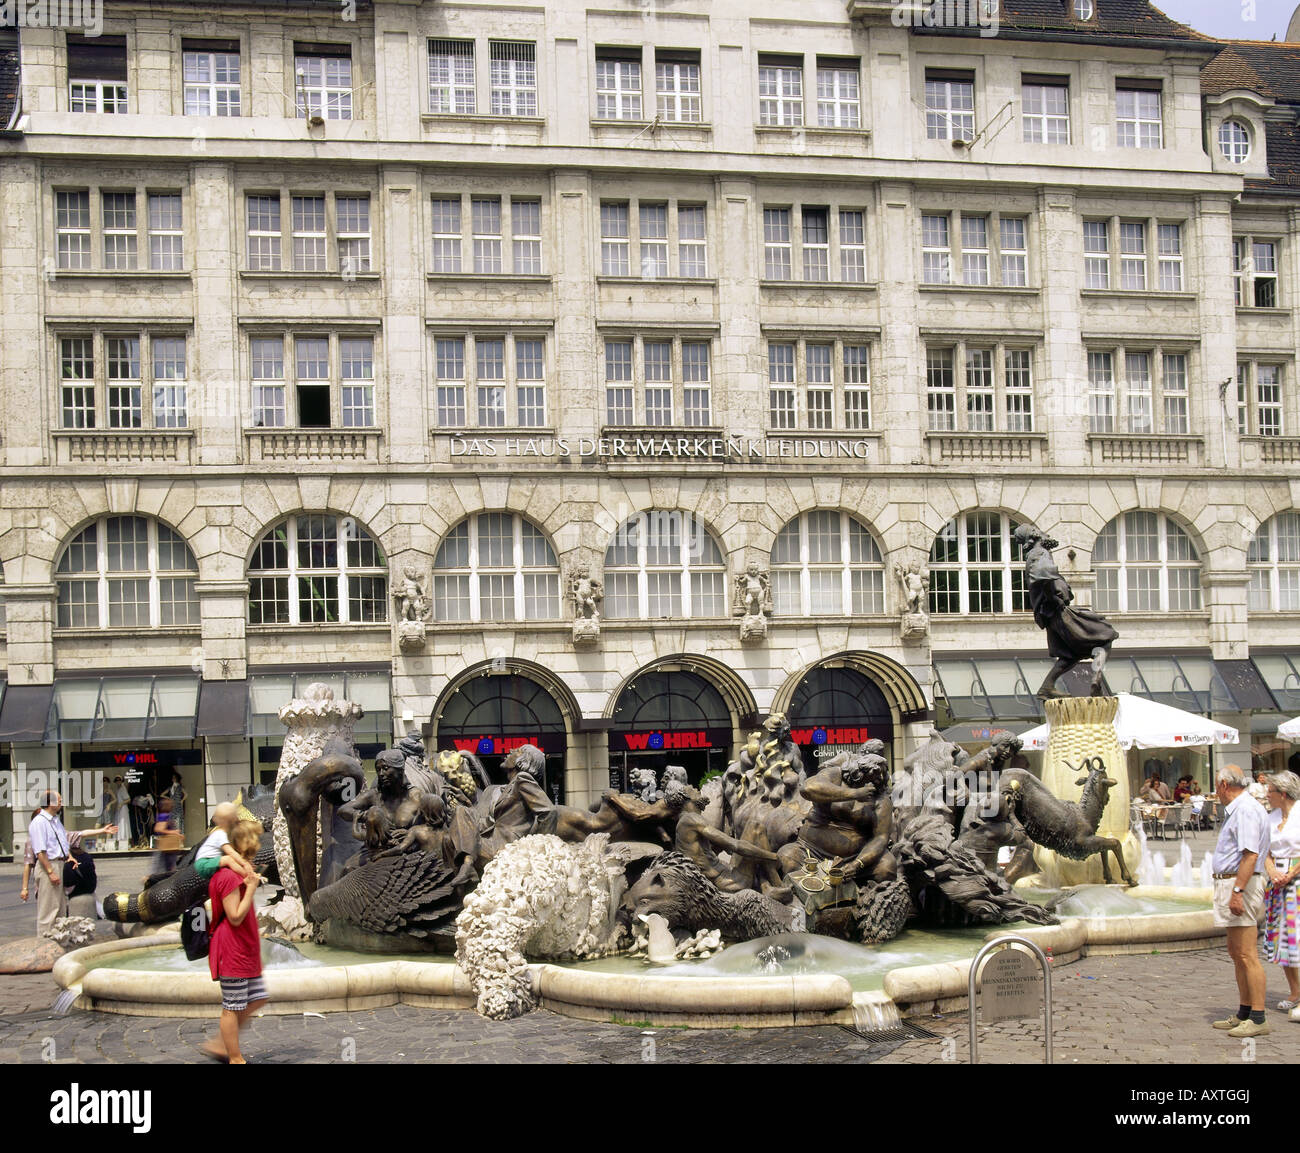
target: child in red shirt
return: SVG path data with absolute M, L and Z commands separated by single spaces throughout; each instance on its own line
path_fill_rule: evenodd
M 232 869 L 218 869 L 209 882 L 213 924 L 209 955 L 211 978 L 221 981 L 222 1009 L 219 1027 L 219 1038 L 202 1045 L 202 1051 L 215 1059 L 233 1064 L 246 1063 L 239 1049 L 239 1034 L 247 1019 L 266 1002 L 267 996 L 262 974 L 259 931 L 253 906 L 255 891 L 262 878 L 255 873 L 246 880 Z M 251 865 L 261 843 L 263 827 L 258 821 L 241 821 L 231 832 L 230 843 L 235 852 Z

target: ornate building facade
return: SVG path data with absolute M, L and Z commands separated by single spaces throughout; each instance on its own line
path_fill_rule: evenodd
M 1300 708 L 1300 398 L 1295 387 L 1300 277 L 1300 72 L 1283 45 L 1222 45 L 1174 23 L 1140 0 L 979 0 L 942 19 L 885 0 L 706 0 L 500 5 L 484 2 L 107 3 L 102 28 L 22 27 L 7 33 L 0 166 L 1 547 L 5 617 L 0 735 L 16 766 L 62 772 L 152 766 L 135 791 L 181 773 L 190 817 L 274 767 L 283 733 L 274 711 L 310 680 L 324 680 L 368 709 L 358 735 L 368 752 L 412 726 L 495 758 L 527 739 L 548 751 L 548 788 L 582 805 L 638 764 L 720 770 L 759 715 L 786 709 L 807 757 L 879 735 L 899 761 L 931 726 L 1026 729 L 1042 716 L 1032 695 L 1049 662 L 1026 606 L 1011 531 L 1030 520 L 1061 541 L 1057 559 L 1077 594 L 1120 628 L 1108 684 L 1228 720 L 1263 759 L 1285 754 L 1268 733 Z

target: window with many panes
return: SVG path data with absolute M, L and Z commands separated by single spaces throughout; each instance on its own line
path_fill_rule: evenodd
M 433 193 L 431 199 L 432 246 L 430 273 L 437 275 L 533 276 L 542 274 L 542 214 L 540 197 L 516 196 Z
M 538 90 L 536 70 L 536 50 L 534 42 L 491 40 L 489 44 L 490 73 L 489 80 L 490 110 L 492 115 L 510 117 L 536 117 L 538 113 Z
M 928 139 L 972 141 L 975 135 L 974 72 L 926 68 L 925 82 L 926 133 Z
M 1098 536 L 1092 552 L 1093 570 L 1096 576 L 1094 606 L 1100 613 L 1194 611 L 1201 609 L 1200 579 L 1201 567 L 1198 554 L 1188 534 L 1164 514 L 1147 511 L 1132 511 L 1120 515 L 1107 524 Z
M 818 56 L 817 61 L 817 123 L 819 127 L 856 129 L 861 126 L 860 96 L 860 64 L 857 58 L 839 58 Z
M 926 389 L 929 431 L 1006 432 L 1034 432 L 1034 409 L 1031 350 L 971 341 L 950 346 L 928 347 L 926 354 Z
M 1069 87 L 1068 77 L 1041 76 L 1026 74 L 1022 76 L 1022 139 L 1024 143 L 1041 144 L 1070 144 Z
M 870 345 L 864 340 L 835 337 L 798 336 L 787 339 L 770 339 L 767 346 L 769 386 L 769 427 L 774 430 L 828 430 L 833 429 L 868 430 L 871 425 L 870 368 Z
M 1283 413 L 1283 386 L 1285 367 L 1281 364 L 1244 361 L 1238 363 L 1236 386 L 1237 429 L 1240 435 L 1282 436 L 1286 425 Z
M 70 111 L 76 113 L 109 113 L 122 114 L 128 112 L 127 51 L 125 38 L 109 36 L 89 37 L 67 35 L 67 56 Z
M 560 578 L 556 554 L 540 528 L 516 513 L 482 513 L 463 520 L 446 535 L 434 556 L 432 605 L 434 620 L 476 622 L 556 620 L 560 615 Z
M 249 624 L 254 625 L 357 624 L 384 623 L 388 618 L 387 561 L 378 543 L 354 518 L 319 513 L 294 515 L 272 527 L 258 541 L 249 563 Z
M 61 429 L 106 429 L 113 430 L 176 429 L 189 427 L 186 336 L 161 332 L 127 333 L 107 332 L 59 336 L 57 343 Z
M 1300 612 L 1300 514 L 1288 511 L 1280 513 L 1261 524 L 1248 547 L 1247 564 L 1250 577 L 1248 596 L 1248 610 L 1254 612 Z
M 248 339 L 251 386 L 251 427 L 344 428 L 364 428 L 376 426 L 374 338 L 363 333 L 252 333 Z
M 474 40 L 430 39 L 428 45 L 429 91 L 429 112 L 433 114 L 453 114 L 470 115 L 476 112 L 475 49 Z
M 799 204 L 790 206 L 765 206 L 763 210 L 764 280 L 836 281 L 844 283 L 864 283 L 866 278 L 865 211 L 859 208 Z
M 197 592 L 198 566 L 193 553 L 174 530 L 150 518 L 123 516 L 102 517 L 85 527 L 65 546 L 55 566 L 56 603 L 56 627 L 79 629 L 116 628 L 169 628 L 198 625 L 200 620 Z
M 933 614 L 956 614 L 1022 612 L 1029 608 L 1025 587 L 1023 555 L 1013 536 L 1018 522 L 1002 512 L 973 511 L 961 514 L 944 526 L 933 542 L 929 558 L 930 576 L 929 609 Z
M 179 191 L 151 192 L 141 189 L 79 189 L 54 191 L 56 268 L 65 271 L 138 271 L 169 272 L 184 270 L 184 237 L 182 195 Z
M 923 212 L 921 218 L 921 283 L 936 285 L 961 284 L 971 286 L 1027 287 L 1028 281 L 1028 217 L 993 213 L 971 213 Z
M 350 46 L 344 45 L 295 43 L 294 65 L 295 73 L 296 114 L 299 118 L 318 117 L 327 120 L 352 120 L 354 115 L 353 66 Z
M 1219 151 L 1224 160 L 1232 164 L 1244 164 L 1249 157 L 1251 146 L 1251 134 L 1246 124 L 1233 118 L 1220 123 L 1217 135 Z
M 600 267 L 602 276 L 660 279 L 667 277 L 699 278 L 708 276 L 706 205 L 673 201 L 642 200 L 638 201 L 602 200 L 599 207 Z
M 769 558 L 775 614 L 782 617 L 880 614 L 884 612 L 884 563 L 880 548 L 867 527 L 845 511 L 828 510 L 803 513 L 792 520 L 777 535 Z
M 628 120 L 639 121 L 643 119 L 642 92 L 642 49 L 638 47 L 600 47 L 595 48 L 596 120 Z
M 1190 430 L 1189 389 L 1189 353 L 1184 350 L 1122 347 L 1113 349 L 1088 349 L 1087 356 L 1089 395 L 1089 432 L 1096 434 L 1142 434 L 1186 435 Z
M 1186 227 L 1184 223 L 1146 219 L 1107 218 L 1083 220 L 1084 289 L 1099 290 L 1185 292 L 1188 287 L 1185 272 L 1185 251 Z
M 704 338 L 647 334 L 643 336 L 610 336 L 604 340 L 604 371 L 606 386 L 606 425 L 610 427 L 706 427 L 712 426 L 711 385 L 711 340 Z
M 759 111 L 759 125 L 769 127 L 796 127 L 804 124 L 803 61 L 801 56 L 760 53 L 758 59 Z
M 1116 89 L 1117 143 L 1120 147 L 1157 149 L 1163 147 L 1162 122 L 1162 95 L 1160 82 L 1131 81 L 1119 80 Z
M 662 123 L 699 123 L 703 120 L 702 109 L 700 51 L 696 50 L 676 50 L 655 48 L 655 73 L 656 115 Z
M 1233 269 L 1235 302 L 1237 307 L 1277 308 L 1280 304 L 1278 271 L 1279 265 L 1279 244 L 1277 240 L 1243 236 L 1233 238 Z
M 615 532 L 604 557 L 605 615 L 610 619 L 695 618 L 719 618 L 727 616 L 725 557 L 718 543 L 702 522 L 691 514 L 673 510 L 652 510 L 633 515 Z
M 191 116 L 237 117 L 241 115 L 241 81 L 240 48 L 238 40 L 218 41 L 204 41 L 185 39 L 182 43 L 182 66 L 184 115 Z
M 441 333 L 434 335 L 434 402 L 439 428 L 544 427 L 547 423 L 545 337 L 523 333 L 469 334 Z
M 306 273 L 336 273 L 347 277 L 372 271 L 371 232 L 371 199 L 368 193 L 294 192 L 285 190 L 245 194 L 247 271 L 288 271 Z

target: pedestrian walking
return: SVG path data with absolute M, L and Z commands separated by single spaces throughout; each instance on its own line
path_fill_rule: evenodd
M 1285 770 L 1265 778 L 1271 809 L 1269 813 L 1270 843 L 1265 864 L 1268 880 L 1265 902 L 1265 957 L 1271 962 L 1281 965 L 1289 987 L 1289 995 L 1276 1006 L 1287 1013 L 1300 1003 L 1300 927 L 1297 923 L 1297 879 L 1300 875 L 1300 819 L 1290 822 L 1294 805 L 1300 797 L 1300 777 Z
M 175 870 L 178 855 L 183 843 L 177 828 L 177 824 L 170 797 L 164 797 L 159 803 L 159 810 L 153 828 L 153 836 L 155 853 L 151 866 L 151 874 L 169 873 Z
M 1227 928 L 1227 949 L 1234 966 L 1240 1002 L 1236 1016 L 1212 1022 L 1214 1027 L 1237 1039 L 1267 1035 L 1271 1030 L 1265 1019 L 1264 1006 L 1266 979 L 1257 948 L 1258 926 L 1263 904 L 1265 860 L 1269 852 L 1270 834 L 1267 812 L 1248 792 L 1252 779 L 1237 765 L 1231 764 L 1219 769 L 1216 793 L 1225 810 L 1212 861 L 1214 884 L 1214 923 Z

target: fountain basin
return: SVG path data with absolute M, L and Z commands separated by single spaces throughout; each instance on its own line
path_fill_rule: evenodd
M 1059 926 L 1002 926 L 976 936 L 967 958 L 931 964 L 900 965 L 883 974 L 883 990 L 857 989 L 838 973 L 798 973 L 776 976 L 691 976 L 650 967 L 638 972 L 602 972 L 595 968 L 538 963 L 528 965 L 534 992 L 542 1007 L 573 1018 L 712 1028 L 861 1023 L 867 1009 L 910 1016 L 965 1009 L 970 962 L 981 943 L 1012 931 L 1036 941 L 1060 964 L 1083 956 L 1200 949 L 1219 945 L 1226 931 L 1213 925 L 1210 889 L 1150 886 L 1125 891 L 1136 899 L 1196 902 L 1201 908 L 1146 916 L 1095 916 L 1066 918 Z M 475 998 L 467 979 L 451 958 L 394 959 L 384 954 L 363 962 L 350 953 L 348 965 L 321 964 L 266 971 L 270 1014 L 364 1010 L 399 1004 L 445 1009 L 473 1009 Z M 112 962 L 140 950 L 177 945 L 176 932 L 88 946 L 64 955 L 52 970 L 59 987 L 77 992 L 76 1008 L 133 1015 L 212 1018 L 220 1005 L 219 988 L 199 962 L 200 971 L 114 968 Z

